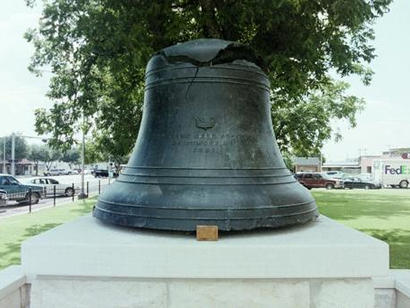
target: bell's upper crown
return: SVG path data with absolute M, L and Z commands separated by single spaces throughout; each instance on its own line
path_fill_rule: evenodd
M 190 63 L 197 66 L 207 66 L 225 63 L 230 63 L 236 60 L 244 60 L 254 65 L 255 64 L 260 65 L 261 61 L 249 47 L 240 43 L 218 39 L 199 39 L 177 44 L 163 49 L 156 53 L 150 61 L 147 68 L 148 71 L 164 64 L 164 59 L 167 64 L 179 63 L 183 62 Z
M 186 57 L 193 60 L 203 63 L 209 62 L 216 58 L 220 52 L 224 50 L 229 47 L 232 48 L 236 48 L 243 45 L 231 41 L 227 41 L 219 39 L 199 39 L 177 44 L 163 49 L 159 52 L 167 57 Z

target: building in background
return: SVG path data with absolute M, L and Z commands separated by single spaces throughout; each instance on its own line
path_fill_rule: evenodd
M 363 155 L 365 156 L 360 156 L 358 160 L 359 161 L 360 169 L 361 170 L 360 173 L 372 173 L 373 171 L 373 164 L 374 160 L 377 160 L 383 157 L 380 155 Z
M 295 157 L 293 160 L 294 170 L 293 170 L 295 173 L 300 172 L 320 172 L 321 170 L 321 165 L 320 158 L 318 157 Z
M 388 150 L 383 152 L 382 154 L 383 158 L 405 158 L 410 157 L 410 148 L 391 148 Z M 404 157 L 405 155 L 406 157 Z
M 392 158 L 395 159 L 409 159 L 410 157 L 410 148 L 392 148 L 390 149 L 382 152 L 382 155 L 364 155 L 359 157 L 358 161 L 360 166 L 361 172 L 362 173 L 373 173 L 373 165 L 375 160 L 386 159 Z
M 31 161 L 26 159 L 22 159 L 22 160 L 16 162 L 15 165 L 15 174 L 18 175 L 34 175 L 36 172 L 36 167 L 37 167 L 35 163 Z M 11 173 L 11 162 L 7 160 L 5 164 L 5 170 L 3 170 L 3 161 L 0 161 L 0 173 L 12 174 Z
M 332 161 L 324 163 L 321 167 L 321 161 L 319 157 L 297 157 L 293 158 L 293 172 L 316 172 L 339 171 L 348 174 L 356 175 L 360 174 L 364 175 L 373 173 L 373 169 L 374 161 L 377 160 L 390 158 L 399 159 L 410 159 L 410 148 L 391 148 L 385 151 L 380 155 L 362 155 L 355 159 L 344 161 L 332 162 Z
M 327 162 L 323 164 L 322 169 L 323 172 L 332 171 L 340 171 L 344 173 L 353 174 L 360 174 L 361 172 L 361 167 L 358 161 L 349 161 L 347 162 Z

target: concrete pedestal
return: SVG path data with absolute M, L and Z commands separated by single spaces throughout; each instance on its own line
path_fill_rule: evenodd
M 198 242 L 192 234 L 147 231 L 127 229 L 101 224 L 90 216 L 86 216 L 39 235 L 22 244 L 22 266 L 31 285 L 31 307 L 38 307 L 238 307 L 374 307 L 374 289 L 371 277 L 387 276 L 389 259 L 387 244 L 357 231 L 345 227 L 323 216 L 316 222 L 288 229 L 228 234 L 222 234 L 218 242 Z

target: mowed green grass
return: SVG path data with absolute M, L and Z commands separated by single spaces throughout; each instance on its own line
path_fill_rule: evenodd
M 391 268 L 410 268 L 410 189 L 405 190 L 395 189 L 384 189 L 382 190 L 334 190 L 330 191 L 320 190 L 312 190 L 312 193 L 316 200 L 321 214 L 325 215 L 341 223 L 371 235 L 388 243 L 390 247 L 390 264 Z
M 390 245 L 391 268 L 410 268 L 410 190 L 395 190 L 334 190 L 330 191 L 322 190 L 311 190 L 317 202 L 321 213 L 346 225 L 362 231 L 386 242 Z M 20 247 L 23 240 L 38 234 L 77 217 L 91 212 L 95 199 L 81 201 L 22 215 L 0 219 L 0 270 L 12 264 L 20 264 Z
M 90 212 L 96 201 L 95 199 L 90 199 L 86 201 L 80 201 L 57 206 L 53 208 L 43 209 L 37 212 L 33 212 L 30 214 L 26 214 L 0 219 L 0 270 L 12 264 L 20 264 L 20 249 L 22 241 L 30 237 L 55 227 L 63 223 Z

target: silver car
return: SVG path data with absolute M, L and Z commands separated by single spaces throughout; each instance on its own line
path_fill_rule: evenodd
M 67 184 L 61 183 L 58 181 L 52 178 L 48 177 L 38 177 L 40 178 L 35 178 L 30 180 L 30 183 L 40 186 L 42 186 L 45 190 L 45 194 L 49 197 L 54 195 L 54 186 L 55 188 L 55 194 L 58 196 L 65 196 L 70 197 L 80 190 L 79 186 L 74 186 L 74 188 L 72 184 Z
M 46 176 L 52 176 L 65 175 L 76 174 L 69 171 L 70 170 L 62 169 L 50 169 L 44 172 L 45 177 Z

